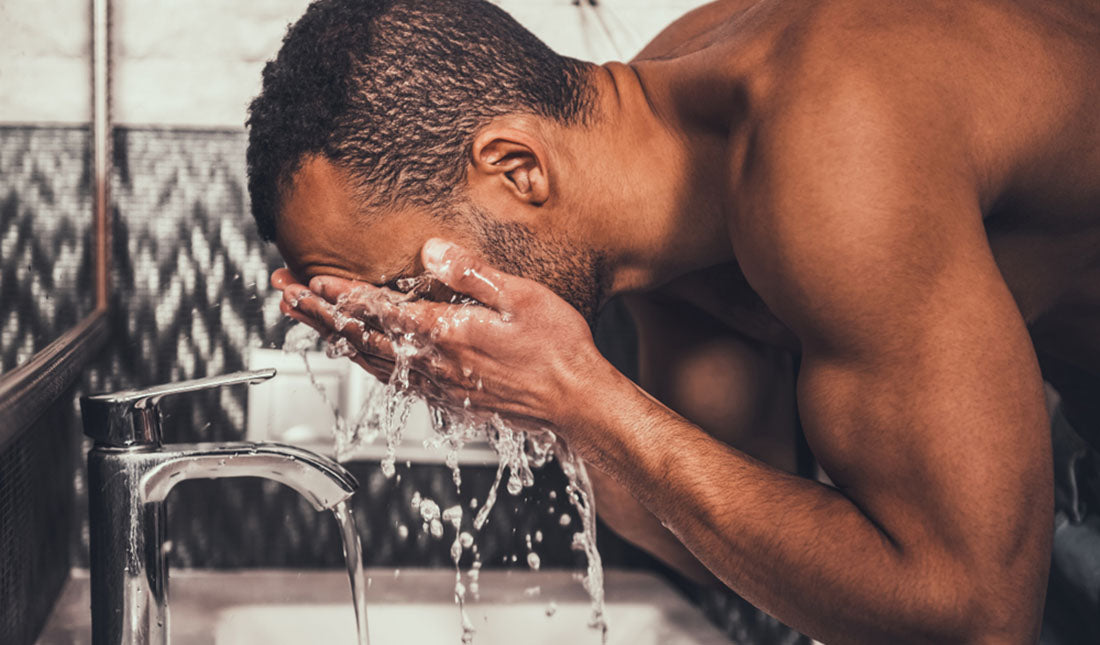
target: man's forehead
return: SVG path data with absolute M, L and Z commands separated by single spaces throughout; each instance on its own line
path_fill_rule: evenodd
M 306 281 L 315 275 L 331 275 L 382 284 L 414 273 L 420 244 L 426 239 L 424 215 L 419 213 L 381 214 L 375 217 L 363 212 L 361 199 L 349 173 L 323 157 L 314 156 L 304 160 L 286 193 L 277 226 L 276 243 L 290 270 L 300 280 Z
M 282 224 L 284 219 L 291 225 L 299 223 L 307 225 L 333 224 L 332 220 L 348 220 L 360 212 L 360 205 L 352 178 L 349 173 L 323 157 L 314 155 L 304 159 L 292 176 L 282 198 L 282 206 L 278 224 Z

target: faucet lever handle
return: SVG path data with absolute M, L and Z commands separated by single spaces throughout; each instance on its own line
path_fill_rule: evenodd
M 137 445 L 149 445 L 158 446 L 162 443 L 159 403 L 164 396 L 211 389 L 236 384 L 255 384 L 271 378 L 276 374 L 275 368 L 265 368 L 154 386 L 149 388 L 81 396 L 81 407 L 85 434 L 100 443 L 120 447 L 131 447 Z

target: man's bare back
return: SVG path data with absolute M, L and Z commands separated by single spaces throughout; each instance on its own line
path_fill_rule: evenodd
M 739 97 L 748 106 L 744 120 L 767 119 L 767 111 L 753 108 L 785 96 L 786 85 L 797 86 L 800 73 L 844 73 L 842 67 L 877 63 L 884 58 L 896 61 L 896 86 L 878 85 L 885 94 L 926 70 L 921 60 L 931 60 L 933 70 L 951 64 L 943 82 L 955 87 L 950 111 L 960 116 L 956 123 L 914 123 L 924 135 L 913 141 L 933 164 L 944 140 L 969 139 L 969 152 L 983 171 L 972 183 L 990 249 L 1028 327 L 1046 379 L 1059 390 L 1068 417 L 1095 446 L 1100 446 L 1100 121 L 1094 106 L 1100 104 L 1100 5 L 978 3 L 907 6 L 869 2 L 778 3 L 733 1 L 708 4 L 671 25 L 637 56 L 636 63 L 693 55 L 712 70 L 713 77 L 761 89 L 762 96 Z M 718 439 L 789 473 L 797 470 L 795 385 L 800 342 L 753 290 L 736 263 L 688 274 L 651 293 L 629 295 L 626 300 L 638 329 L 640 385 Z M 662 526 L 633 504 L 628 492 L 597 472 L 605 520 L 690 576 L 707 578 Z M 743 60 L 744 52 L 758 46 L 777 50 Z M 835 68 L 805 63 L 816 55 Z M 795 34 L 782 40 L 775 33 L 786 28 Z M 732 70 L 714 64 L 715 59 L 731 61 Z
M 1004 2 L 907 4 L 840 1 L 808 3 L 731 0 L 707 5 L 673 23 L 637 56 L 637 62 L 692 54 L 713 62 L 706 48 L 730 59 L 735 69 L 713 72 L 720 79 L 735 78 L 772 95 L 748 103 L 773 101 L 807 69 L 821 74 L 826 65 L 807 64 L 806 59 L 820 56 L 832 72 L 887 57 L 896 63 L 896 83 L 949 66 L 953 113 L 960 115 L 959 124 L 913 124 L 948 140 L 971 139 L 970 150 L 985 174 L 973 181 L 990 247 L 1031 333 L 1046 376 L 1060 391 L 1083 430 L 1097 428 L 1096 443 L 1100 443 L 1100 225 L 1100 47 L 1100 6 L 1095 3 Z M 631 296 L 631 308 L 646 346 L 642 352 L 644 386 L 675 409 L 692 408 L 676 391 L 690 392 L 693 399 L 710 390 L 719 399 L 744 390 L 742 376 L 708 370 L 710 388 L 678 387 L 677 376 L 699 382 L 700 359 L 681 343 L 668 343 L 674 333 L 692 338 L 700 316 L 728 327 L 726 354 L 763 352 L 729 348 L 747 343 L 798 351 L 798 340 L 770 313 L 734 264 L 682 277 L 654 295 Z M 789 371 L 791 363 L 769 352 L 769 359 L 752 358 L 745 367 L 770 375 Z M 714 362 L 729 364 L 729 357 L 715 356 L 714 331 L 697 336 Z M 938 154 L 936 138 L 917 139 L 932 164 Z M 744 51 L 758 47 L 775 48 L 742 66 Z M 791 465 L 790 448 L 784 448 L 774 461 Z M 798 28 L 786 41 L 776 37 L 777 30 Z M 699 409 L 714 410 L 716 400 L 698 401 Z M 772 391 L 768 404 L 785 397 Z M 746 119 L 767 118 L 750 110 Z M 746 426 L 728 422 L 723 428 Z

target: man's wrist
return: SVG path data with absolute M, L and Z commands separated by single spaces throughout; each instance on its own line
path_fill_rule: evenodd
M 574 357 L 558 387 L 554 424 L 564 429 L 566 434 L 570 434 L 573 428 L 591 425 L 593 408 L 598 407 L 602 393 L 613 383 L 618 372 L 594 347 L 583 356 Z
M 559 433 L 584 459 L 597 464 L 607 464 L 616 455 L 625 452 L 627 438 L 623 434 L 629 430 L 620 420 L 634 416 L 630 411 L 644 396 L 634 383 L 597 352 L 593 351 L 595 357 L 587 360 L 574 374 L 560 400 L 559 411 L 555 423 Z

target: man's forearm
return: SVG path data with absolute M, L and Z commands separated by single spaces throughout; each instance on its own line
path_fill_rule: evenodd
M 621 382 L 600 395 L 617 397 L 613 404 L 575 406 L 589 416 L 577 421 L 597 430 L 601 441 L 585 456 L 628 488 L 719 579 L 751 602 L 805 633 L 829 642 L 943 642 L 968 639 L 973 627 L 966 603 L 970 597 L 960 589 L 966 581 L 935 549 L 902 549 L 849 499 L 836 489 L 777 470 L 723 444 L 668 410 L 643 392 Z
M 619 483 L 596 468 L 589 468 L 588 473 L 594 488 L 597 510 L 604 523 L 622 537 L 655 557 L 696 583 L 707 585 L 717 585 L 721 582 L 704 566 L 694 556 L 650 511 L 643 506 Z

